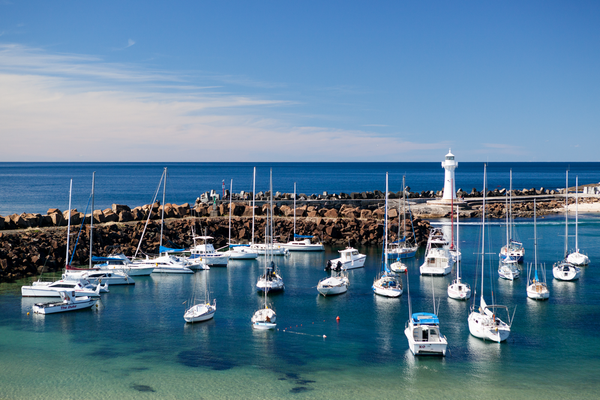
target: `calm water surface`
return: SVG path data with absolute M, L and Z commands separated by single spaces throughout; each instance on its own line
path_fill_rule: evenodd
M 351 287 L 346 294 L 325 299 L 316 292 L 317 281 L 327 275 L 321 267 L 339 250 L 330 248 L 325 253 L 292 255 L 278 260 L 286 285 L 285 293 L 268 296 L 278 315 L 278 331 L 258 332 L 251 329 L 250 318 L 263 300 L 253 287 L 263 267 L 260 261 L 231 262 L 230 266 L 188 275 L 155 275 L 136 278 L 136 286 L 112 287 L 103 297 L 98 309 L 49 316 L 27 315 L 36 299 L 20 298 L 20 284 L 0 284 L 0 398 L 82 398 L 185 398 L 226 399 L 230 398 L 271 399 L 280 398 L 317 399 L 412 398 L 502 399 L 597 398 L 600 348 L 597 344 L 600 327 L 600 274 L 596 273 L 600 258 L 599 217 L 583 215 L 580 227 L 580 246 L 593 260 L 577 282 L 559 282 L 552 279 L 551 265 L 562 256 L 564 227 L 562 217 L 539 218 L 539 258 L 546 266 L 551 300 L 539 303 L 526 298 L 524 277 L 514 282 L 497 279 L 497 255 L 490 255 L 492 267 L 486 268 L 485 295 L 489 303 L 493 289 L 497 302 L 516 310 L 510 338 L 505 344 L 485 343 L 469 335 L 467 320 L 469 303 L 448 299 L 446 289 L 453 277 L 421 277 L 418 273 L 424 250 L 408 263 L 413 311 L 432 312 L 434 293 L 439 310 L 442 331 L 448 337 L 450 353 L 444 358 L 416 358 L 409 352 L 403 330 L 409 313 L 406 292 L 399 300 L 374 296 L 370 285 L 380 268 L 381 250 L 363 247 L 368 257 L 365 268 L 349 272 Z M 480 231 L 478 221 L 467 220 L 461 226 L 461 246 L 465 280 L 475 287 Z M 191 325 L 183 323 L 184 302 L 194 296 L 203 297 L 207 286 L 219 309 L 213 321 Z M 526 261 L 532 261 L 533 225 L 531 220 L 519 220 L 516 229 L 527 248 Z M 504 237 L 504 226 L 495 222 L 489 226 L 490 252 L 498 253 Z M 448 229 L 447 221 L 437 221 Z

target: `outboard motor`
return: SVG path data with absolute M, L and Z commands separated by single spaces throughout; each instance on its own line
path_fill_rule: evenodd
M 326 271 L 330 271 L 332 268 L 332 264 L 330 259 L 327 263 L 325 268 L 323 269 Z

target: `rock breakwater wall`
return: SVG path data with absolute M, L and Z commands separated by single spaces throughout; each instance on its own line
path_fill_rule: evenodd
M 44 272 L 53 272 L 62 270 L 66 262 L 66 227 L 50 227 L 48 228 L 32 228 L 7 232 L 0 232 L 0 282 L 36 276 Z M 301 217 L 296 220 L 296 233 L 304 235 L 313 235 L 321 239 L 323 243 L 342 247 L 346 245 L 381 245 L 383 238 L 383 220 L 374 218 L 355 218 Z M 162 245 L 177 248 L 189 248 L 193 243 L 191 235 L 192 229 L 197 233 L 206 233 L 215 238 L 214 243 L 217 248 L 227 246 L 229 234 L 229 220 L 225 217 L 186 218 L 166 219 Z M 93 254 L 97 256 L 107 256 L 114 253 L 123 253 L 128 256 L 133 256 L 139 243 L 145 222 L 113 222 L 95 224 L 93 235 L 94 242 Z M 88 265 L 90 228 L 85 224 L 80 233 L 77 226 L 71 232 L 69 257 L 72 257 L 71 265 Z M 149 224 L 138 255 L 158 253 L 160 238 L 160 221 L 152 220 Z M 237 216 L 232 218 L 232 237 L 236 242 L 247 243 L 252 239 L 252 218 Z M 405 230 L 407 237 L 414 238 L 422 245 L 426 243 L 430 226 L 428 221 L 415 218 L 413 222 L 415 230 L 414 237 L 410 222 L 406 222 Z M 275 232 L 279 234 L 280 243 L 287 241 L 293 231 L 293 219 L 288 217 L 274 217 Z M 266 217 L 260 216 L 255 219 L 255 242 L 264 242 L 264 229 Z M 395 240 L 397 236 L 399 217 L 390 218 L 390 240 Z M 79 244 L 75 250 L 75 241 Z

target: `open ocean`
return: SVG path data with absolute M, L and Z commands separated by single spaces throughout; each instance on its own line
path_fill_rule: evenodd
M 349 271 L 351 286 L 346 294 L 325 298 L 317 294 L 316 285 L 327 274 L 322 269 L 328 259 L 335 257 L 338 248 L 327 248 L 324 253 L 298 253 L 277 260 L 286 286 L 285 293 L 268 296 L 277 313 L 278 331 L 254 332 L 249 320 L 263 300 L 253 286 L 264 267 L 260 261 L 232 261 L 229 266 L 184 276 L 155 274 L 149 277 L 137 277 L 135 286 L 112 286 L 95 310 L 44 316 L 27 315 L 36 299 L 20 297 L 21 282 L 0 285 L 0 399 L 98 399 L 102 398 L 137 399 L 363 399 L 367 398 L 406 399 L 597 399 L 599 391 L 600 351 L 600 275 L 597 270 L 600 258 L 600 215 L 580 215 L 579 245 L 592 261 L 577 282 L 560 282 L 552 279 L 551 265 L 562 257 L 564 242 L 564 215 L 538 217 L 538 258 L 544 265 L 551 295 L 549 301 L 537 302 L 526 298 L 526 273 L 514 283 L 497 278 L 498 251 L 506 235 L 501 220 L 488 223 L 489 266 L 486 270 L 484 295 L 490 303 L 492 289 L 498 302 L 515 312 L 510 339 L 502 344 L 484 342 L 469 335 L 467 320 L 470 303 L 448 299 L 446 291 L 456 271 L 445 277 L 421 277 L 417 270 L 423 260 L 424 248 L 408 261 L 413 312 L 432 312 L 435 294 L 442 333 L 447 335 L 449 352 L 446 358 L 416 358 L 409 352 L 404 327 L 408 317 L 407 276 L 403 276 L 405 292 L 398 300 L 374 296 L 370 286 L 381 267 L 381 249 L 373 247 L 359 249 L 367 254 L 365 268 Z M 97 171 L 96 208 L 108 207 L 114 202 L 133 206 L 150 202 L 162 171 L 163 164 L 58 164 L 0 163 L 0 182 L 3 214 L 26 211 L 44 212 L 50 207 L 67 208 L 69 178 L 73 177 L 82 205 L 73 204 L 84 209 L 91 186 L 91 171 Z M 299 192 L 312 193 L 384 189 L 385 170 L 399 189 L 404 172 L 411 190 L 440 189 L 444 174 L 439 164 L 371 164 L 272 164 L 276 191 L 291 191 L 296 180 Z M 167 202 L 192 202 L 203 191 L 220 188 L 221 180 L 234 179 L 234 191 L 251 190 L 252 164 L 169 164 L 170 182 L 167 186 Z M 566 164 L 536 163 L 491 164 L 488 170 L 490 186 L 508 187 L 508 169 L 513 168 L 515 188 L 563 187 Z M 461 220 L 460 243 L 463 259 L 463 278 L 479 293 L 475 280 L 481 233 L 480 220 Z M 184 302 L 194 296 L 203 298 L 205 285 L 218 303 L 214 320 L 191 325 L 183 322 Z M 460 163 L 456 174 L 457 188 L 481 187 L 482 164 Z M 600 181 L 599 163 L 571 163 L 570 184 Z M 527 248 L 526 262 L 533 261 L 533 220 L 517 219 L 516 232 Z M 257 190 L 266 190 L 269 164 L 259 164 Z M 434 224 L 450 229 L 448 220 L 434 220 Z

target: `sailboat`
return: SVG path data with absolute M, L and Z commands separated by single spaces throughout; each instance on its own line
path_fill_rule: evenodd
M 567 281 L 571 281 L 579 279 L 581 272 L 581 268 L 574 265 L 567 260 L 568 254 L 568 186 L 568 169 L 566 175 L 565 202 L 565 246 L 564 251 L 565 257 L 563 260 L 556 262 L 553 266 L 553 275 L 555 279 L 560 280 Z
M 404 332 L 409 344 L 409 348 L 413 355 L 430 355 L 445 356 L 448 342 L 446 337 L 440 333 L 440 324 L 438 316 L 436 315 L 435 296 L 433 289 L 433 280 L 432 278 L 433 313 L 422 312 L 413 314 L 412 311 L 408 273 L 407 271 L 407 288 L 409 311 L 409 319 L 406 323 Z
M 270 330 L 276 328 L 276 314 L 273 308 L 269 308 L 267 301 L 267 294 L 268 290 L 265 290 L 264 295 L 264 307 L 256 311 L 251 319 L 252 325 L 253 328 L 259 330 Z
M 289 255 L 289 250 L 285 248 L 280 245 L 275 246 L 271 243 L 270 245 L 258 243 L 255 243 L 255 215 L 256 185 L 256 167 L 254 167 L 253 182 L 253 194 L 252 211 L 253 209 L 252 218 L 252 239 L 249 247 L 250 251 L 251 251 L 263 256 L 267 255 L 274 256 L 285 256 Z M 271 198 L 272 196 L 272 188 L 271 190 Z
M 448 287 L 447 291 L 449 297 L 458 300 L 468 300 L 471 296 L 471 289 L 468 283 L 462 282 L 460 274 L 461 270 L 461 260 L 459 257 L 456 262 L 456 278 Z M 457 213 L 456 246 L 456 250 L 459 255 L 460 253 L 460 249 L 459 242 L 460 244 L 459 229 L 460 224 L 459 219 L 458 205 L 457 208 Z
M 382 258 L 382 271 L 374 280 L 372 287 L 375 294 L 387 297 L 397 297 L 401 296 L 403 291 L 401 279 L 389 269 L 388 264 L 388 193 L 388 173 L 386 172 L 385 208 L 384 227 L 383 253 Z
M 231 238 L 232 216 L 232 206 L 233 180 L 231 180 L 230 187 L 229 219 L 229 238 L 228 242 L 229 248 L 225 253 L 229 259 L 236 260 L 250 260 L 258 258 L 258 253 L 250 249 L 250 245 L 233 244 Z
M 576 193 L 575 197 L 576 201 L 576 211 L 575 234 L 575 252 L 570 253 L 567 257 L 567 261 L 572 264 L 578 266 L 583 266 L 588 265 L 590 261 L 588 256 L 580 252 L 578 241 L 578 177 L 576 177 Z
M 538 274 L 537 251 L 537 229 L 536 206 L 536 202 L 534 198 L 534 265 L 529 264 L 528 272 L 527 297 L 536 300 L 544 300 L 548 299 L 550 294 L 546 282 L 545 265 L 540 265 L 539 267 L 542 277 L 541 281 Z M 534 274 L 533 280 L 531 276 L 532 270 Z
M 321 295 L 326 296 L 336 295 L 346 293 L 350 284 L 348 277 L 346 272 L 342 271 L 337 271 L 339 272 L 334 272 L 332 276 L 324 278 L 319 281 L 317 286 L 317 290 Z
M 509 206 L 507 212 L 507 223 L 506 227 L 507 231 L 507 244 L 501 248 L 499 255 L 501 260 L 511 260 L 510 262 L 522 263 L 524 259 L 525 250 L 522 243 L 514 239 L 514 233 L 512 211 L 512 168 L 510 171 L 509 202 Z
M 266 248 L 271 250 L 265 258 L 265 273 L 259 277 L 256 286 L 259 291 L 278 291 L 284 289 L 284 283 L 282 278 L 279 274 L 273 259 L 273 209 L 272 174 L 272 170 L 271 168 L 270 179 L 270 206 L 267 212 L 267 217 L 265 227 L 265 244 Z
M 154 266 L 153 273 L 181 273 L 192 274 L 193 272 L 188 266 L 188 262 L 178 257 L 173 256 L 172 253 L 177 252 L 182 252 L 182 249 L 173 249 L 167 248 L 162 245 L 163 239 L 164 219 L 164 215 L 166 192 L 167 168 L 165 167 L 158 186 L 153 200 L 151 204 L 155 204 L 156 198 L 161 185 L 163 183 L 163 197 L 159 251 L 161 255 L 151 259 L 146 255 L 146 259 L 135 259 L 140 250 L 143 239 L 152 213 L 152 209 L 149 210 L 147 220 L 145 225 L 132 263 L 135 265 L 146 266 Z
M 461 260 L 461 254 L 458 248 L 454 244 L 454 203 L 453 205 L 454 195 L 451 198 L 451 237 L 450 246 L 448 251 L 453 263 L 455 263 Z M 454 181 L 455 180 L 451 179 L 451 183 L 454 194 L 456 191 L 454 187 Z M 459 210 L 457 206 L 457 215 Z
M 485 250 L 485 217 L 486 205 L 485 201 L 486 185 L 486 166 L 484 163 L 483 205 L 482 210 L 482 234 L 481 241 L 482 245 L 481 254 L 481 286 L 480 303 L 478 307 L 473 303 L 471 307 L 471 311 L 468 317 L 468 323 L 470 334 L 480 339 L 493 341 L 498 343 L 506 340 L 510 334 L 511 322 L 507 307 L 500 305 L 489 305 L 485 302 L 483 294 L 484 290 Z M 501 320 L 496 313 L 500 308 L 506 310 L 509 322 L 508 324 Z
M 406 267 L 400 260 L 404 258 L 409 258 L 414 257 L 418 249 L 418 245 L 416 243 L 408 241 L 405 234 L 406 218 L 405 208 L 406 202 L 406 195 L 405 176 L 403 176 L 402 189 L 403 187 L 402 208 L 400 212 L 402 216 L 402 224 L 399 224 L 398 229 L 398 240 L 389 244 L 388 247 L 388 257 L 393 259 L 396 258 L 396 262 L 391 265 L 391 270 L 395 272 L 404 272 Z M 412 221 L 412 215 L 409 208 L 409 212 L 414 241 L 415 238 L 413 222 Z M 402 232 L 402 240 L 400 238 Z
M 189 323 L 199 322 L 206 321 L 213 318 L 216 312 L 216 299 L 214 299 L 211 305 L 210 300 L 209 292 L 207 288 L 207 281 L 208 277 L 205 275 L 204 281 L 205 299 L 203 303 L 193 305 L 185 311 L 184 316 L 184 320 Z
M 279 245 L 282 247 L 290 251 L 323 251 L 325 246 L 320 242 L 316 243 L 312 243 L 311 240 L 313 236 L 307 235 L 300 235 L 296 234 L 296 183 L 294 183 L 294 193 L 293 195 L 294 199 L 293 205 L 294 209 L 293 220 L 293 240 L 286 243 Z

